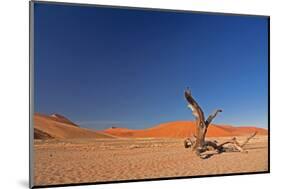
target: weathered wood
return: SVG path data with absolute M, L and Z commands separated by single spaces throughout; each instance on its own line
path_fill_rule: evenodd
M 257 131 L 256 131 L 246 139 L 240 146 L 243 147 L 249 142 L 249 140 L 253 138 L 257 133 Z
M 208 128 L 209 125 L 212 121 L 218 114 L 219 112 L 223 112 L 222 111 L 221 109 L 218 109 L 216 110 L 210 115 L 209 116 L 205 122 L 205 123 Z
M 189 148 L 193 146 L 194 144 L 194 140 L 193 140 L 189 138 L 185 139 L 187 140 L 184 140 L 184 144 L 185 148 Z
M 191 148 L 195 151 L 198 156 L 204 159 L 208 158 L 209 157 L 214 154 L 222 153 L 222 152 L 226 151 L 226 149 L 223 145 L 231 144 L 234 149 L 240 152 L 246 152 L 243 148 L 249 141 L 252 138 L 256 135 L 256 132 L 251 135 L 241 144 L 237 141 L 235 137 L 220 144 L 219 145 L 217 141 L 206 141 L 205 139 L 208 128 L 208 127 L 213 120 L 222 110 L 220 109 L 215 110 L 212 114 L 208 116 L 207 120 L 205 120 L 204 113 L 200 106 L 199 105 L 191 95 L 191 91 L 189 89 L 185 90 L 185 97 L 188 103 L 188 107 L 192 110 L 192 114 L 195 116 L 196 126 L 196 132 L 194 136 L 195 140 L 193 140 L 189 138 L 184 141 L 185 148 Z M 206 152 L 208 153 L 203 153 Z
M 192 96 L 191 93 L 191 92 L 188 88 L 185 92 L 185 97 L 189 104 L 188 103 L 188 107 L 192 110 L 192 114 L 195 116 L 196 122 L 196 134 L 195 132 L 196 137 L 195 146 L 194 144 L 193 150 L 195 150 L 198 152 L 196 153 L 201 153 L 201 151 L 203 151 L 205 136 L 204 138 L 205 132 L 205 131 L 207 128 L 205 122 L 205 120 L 204 113 L 199 105 Z
M 255 132 L 252 134 L 248 137 L 247 137 L 245 141 L 241 144 L 237 141 L 236 137 L 234 137 L 231 139 L 218 145 L 218 148 L 222 148 L 224 145 L 228 144 L 232 144 L 237 150 L 241 152 L 245 152 L 245 150 L 243 148 L 249 141 L 251 139 L 258 133 L 256 132 Z
M 196 122 L 196 135 L 195 133 L 196 139 L 194 147 L 193 145 L 193 150 L 195 150 L 197 154 L 199 154 L 205 150 L 204 145 L 205 147 L 205 138 L 207 131 L 208 127 L 212 120 L 216 117 L 219 112 L 223 112 L 222 111 L 221 109 L 217 110 L 212 114 L 210 115 L 206 121 L 205 122 L 204 112 L 194 98 L 192 97 L 191 92 L 188 88 L 186 91 L 185 89 L 185 97 L 188 103 L 188 107 L 192 110 L 192 114 L 195 116 Z

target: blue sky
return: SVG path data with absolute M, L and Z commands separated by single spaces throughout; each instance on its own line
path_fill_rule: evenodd
M 224 110 L 213 122 L 241 126 L 252 126 L 267 127 L 268 72 L 267 35 L 267 17 L 216 15 L 192 13 L 184 13 L 88 7 L 82 6 L 67 6 L 35 3 L 35 111 L 47 114 L 56 113 L 62 114 L 84 127 L 102 129 L 113 126 L 137 129 L 146 128 L 163 122 L 179 120 L 190 120 L 194 119 L 186 103 L 183 93 L 186 86 L 190 87 L 194 96 L 205 112 L 206 116 L 218 107 Z

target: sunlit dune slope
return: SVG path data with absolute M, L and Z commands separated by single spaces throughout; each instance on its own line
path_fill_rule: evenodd
M 91 130 L 89 129 L 81 128 L 77 125 L 66 118 L 58 114 L 54 114 L 50 116 L 41 114 L 35 113 L 34 118 L 34 138 L 37 139 L 53 139 L 51 138 L 58 139 L 79 138 L 114 138 L 114 136 L 98 131 Z
M 104 130 L 104 132 L 113 135 L 121 137 L 161 137 L 176 138 L 180 138 L 189 137 L 195 134 L 195 123 L 191 121 L 176 121 L 174 122 L 170 122 L 157 125 L 151 128 L 140 130 L 132 130 L 125 128 L 111 128 Z M 219 125 L 210 125 L 207 133 L 207 137 L 213 137 L 234 136 L 245 135 L 250 134 L 256 131 L 258 135 L 266 135 L 268 130 L 264 129 L 255 127 L 238 127 Z

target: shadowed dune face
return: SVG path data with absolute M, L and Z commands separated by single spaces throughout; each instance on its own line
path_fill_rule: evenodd
M 34 138 L 37 139 L 52 139 L 55 137 L 53 137 L 47 133 L 38 129 L 34 128 Z
M 123 137 L 159 137 L 178 138 L 182 138 L 189 137 L 195 134 L 196 127 L 195 122 L 189 121 L 178 121 L 174 122 L 170 122 L 161 124 L 154 127 L 142 130 L 132 130 L 124 128 L 111 128 L 104 130 L 104 132 L 113 135 Z M 250 134 L 256 131 L 258 135 L 267 135 L 268 131 L 265 129 L 253 127 L 238 127 L 228 126 L 210 125 L 207 133 L 207 137 L 215 137 L 234 136 L 245 135 Z
M 66 118 L 58 114 L 54 114 L 50 116 L 36 113 L 34 116 L 34 139 L 60 139 L 81 138 L 114 138 L 114 136 L 101 132 L 88 129 L 81 128 L 77 125 Z
M 75 126 L 79 127 L 79 126 L 71 121 L 65 117 L 59 114 L 51 114 L 53 115 L 49 116 L 50 118 L 56 121 L 69 124 Z

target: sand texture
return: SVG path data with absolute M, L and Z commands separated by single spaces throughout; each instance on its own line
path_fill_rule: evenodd
M 249 153 L 231 152 L 227 152 L 202 160 L 189 150 L 184 148 L 183 143 L 183 139 L 171 138 L 90 138 L 58 139 L 34 140 L 34 156 L 35 162 L 34 166 L 35 180 L 35 185 L 45 185 L 108 181 L 170 177 L 219 174 L 267 171 L 268 165 L 268 140 L 267 135 L 257 135 L 244 147 Z M 222 141 L 229 139 L 229 137 L 220 137 L 215 140 Z M 241 141 L 246 137 L 240 136 L 237 138 Z

